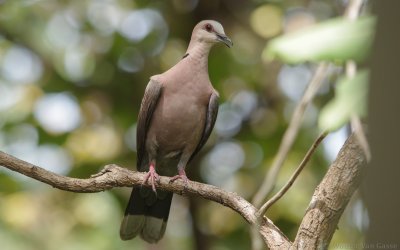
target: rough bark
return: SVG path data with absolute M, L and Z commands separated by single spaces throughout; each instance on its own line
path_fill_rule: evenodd
M 351 197 L 359 186 L 365 169 L 366 158 L 354 134 L 348 138 L 348 139 L 340 151 L 336 159 L 331 166 L 323 179 L 316 189 L 313 195 L 302 221 L 295 240 L 291 249 L 327 249 L 328 246 L 337 227 L 340 218 Z

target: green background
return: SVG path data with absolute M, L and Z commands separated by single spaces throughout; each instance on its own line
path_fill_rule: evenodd
M 106 164 L 113 163 L 135 170 L 135 125 L 141 99 L 150 76 L 163 72 L 175 64 L 184 55 L 194 25 L 200 20 L 211 19 L 219 21 L 235 45 L 231 49 L 219 44 L 212 49 L 209 59 L 209 77 L 221 96 L 219 117 L 214 131 L 202 152 L 188 168 L 188 175 L 190 179 L 212 184 L 237 193 L 250 201 L 259 187 L 271 163 L 294 108 L 310 79 L 316 66 L 311 60 L 294 65 L 288 58 L 289 64 L 261 56 L 271 39 L 342 15 L 345 8 L 343 1 L 292 0 L 288 1 L 208 1 L 187 0 L 155 1 L 102 0 L 58 1 L 13 0 L 0 2 L 0 150 L 63 175 L 85 178 L 97 172 Z M 249 228 L 244 219 L 227 208 L 209 201 L 175 195 L 165 237 L 158 245 L 149 245 L 138 239 L 124 242 L 119 239 L 119 227 L 130 191 L 127 187 L 94 194 L 78 194 L 61 191 L 7 170 L 0 167 L 0 235 L 1 249 L 12 250 L 45 249 L 73 250 L 86 249 L 250 249 Z M 291 189 L 267 214 L 281 230 L 293 240 L 313 192 L 346 137 L 347 129 L 343 128 L 329 136 Z M 340 64 L 335 64 L 307 112 L 299 134 L 278 178 L 276 190 L 284 184 L 319 133 L 318 120 L 320 109 L 333 98 L 336 80 L 344 72 Z M 336 244 L 360 244 L 367 222 L 364 206 L 357 193 L 342 217 L 332 242 Z

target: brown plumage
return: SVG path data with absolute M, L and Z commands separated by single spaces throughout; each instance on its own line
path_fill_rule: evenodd
M 152 185 L 153 192 L 150 188 L 142 187 L 134 188 L 131 195 L 120 230 L 120 235 L 123 240 L 131 239 L 139 235 L 147 242 L 154 243 L 160 240 L 164 235 L 173 193 L 158 190 L 156 193 L 156 182 L 159 175 L 174 176 L 172 180 L 180 179 L 187 181 L 185 170 L 186 166 L 205 144 L 214 126 L 218 110 L 218 94 L 211 84 L 208 73 L 208 55 L 211 48 L 216 42 L 224 42 L 229 48 L 233 44 L 224 33 L 223 27 L 217 21 L 205 20 L 195 26 L 187 52 L 180 62 L 167 71 L 159 75 L 152 76 L 146 88 L 139 113 L 137 129 L 137 167 L 139 171 L 148 171 L 146 181 Z

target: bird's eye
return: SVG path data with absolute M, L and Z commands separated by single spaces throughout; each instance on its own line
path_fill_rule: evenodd
M 205 25 L 205 29 L 209 32 L 211 32 L 213 28 L 211 24 L 210 25 L 209 23 Z

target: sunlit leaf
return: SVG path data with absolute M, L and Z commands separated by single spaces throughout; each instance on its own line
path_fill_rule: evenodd
M 336 130 L 349 121 L 352 115 L 358 115 L 362 117 L 366 114 L 367 104 L 368 85 L 369 73 L 366 69 L 358 73 L 357 75 L 352 78 L 343 78 L 339 80 L 334 98 L 322 109 L 319 119 L 319 127 L 324 130 Z
M 330 20 L 300 31 L 279 37 L 270 41 L 265 49 L 262 56 L 266 60 L 276 59 L 281 60 L 287 63 L 299 63 L 307 61 L 325 61 L 342 62 L 349 60 L 361 61 L 365 59 L 370 49 L 374 34 L 375 18 L 371 16 L 352 21 L 341 18 Z

